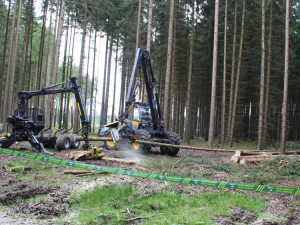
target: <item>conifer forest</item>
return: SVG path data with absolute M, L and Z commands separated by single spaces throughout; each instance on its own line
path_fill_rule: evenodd
M 0 7 L 0 122 L 4 123 L 17 107 L 17 96 L 20 91 L 36 90 L 77 77 L 83 96 L 92 131 L 97 133 L 99 126 L 112 122 L 124 110 L 126 94 L 137 48 L 146 48 L 150 53 L 153 70 L 157 81 L 155 89 L 159 96 L 165 128 L 178 134 L 188 143 L 192 139 L 202 137 L 211 149 L 214 145 L 231 146 L 236 142 L 247 140 L 257 141 L 257 149 L 263 149 L 271 145 L 278 145 L 284 154 L 286 141 L 300 141 L 300 1 L 294 0 L 121 0 L 1 0 Z M 79 121 L 74 98 L 70 93 L 33 98 L 30 102 L 32 106 L 44 109 L 48 116 L 50 111 L 56 116 L 57 128 L 69 123 L 73 119 L 74 129 L 78 129 Z

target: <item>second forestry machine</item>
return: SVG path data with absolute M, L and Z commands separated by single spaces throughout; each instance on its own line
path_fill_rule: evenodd
M 158 93 L 154 93 L 154 88 L 156 81 L 153 72 L 149 52 L 145 49 L 138 48 L 137 51 L 126 98 L 125 107 L 125 112 L 118 116 L 117 121 L 110 124 L 105 125 L 99 129 L 99 136 L 108 137 L 112 137 L 114 141 L 105 141 L 104 143 L 106 148 L 110 150 L 123 148 L 129 144 L 132 149 L 140 153 L 148 154 L 151 150 L 151 142 L 164 143 L 173 145 L 173 147 L 161 146 L 160 149 L 161 154 L 166 154 L 174 157 L 179 151 L 179 147 L 174 147 L 174 145 L 180 145 L 180 137 L 176 133 L 169 131 L 165 131 L 163 119 L 161 113 L 158 95 Z M 142 74 L 144 78 L 144 82 L 147 94 L 147 99 L 149 103 L 139 102 L 136 99 L 138 92 L 141 100 L 142 86 Z M 134 141 L 143 141 L 143 143 L 139 143 Z
M 88 139 L 89 123 L 81 93 L 81 89 L 77 82 L 77 78 L 74 77 L 65 82 L 46 87 L 40 90 L 32 91 L 23 91 L 18 93 L 18 107 L 13 116 L 9 116 L 2 130 L 2 134 L 5 128 L 11 131 L 7 133 L 5 138 L 0 140 L 0 147 L 4 148 L 8 148 L 16 142 L 27 141 L 36 149 L 47 154 L 53 155 L 54 153 L 50 152 L 45 149 L 46 146 L 55 146 L 55 141 L 58 150 L 67 149 L 71 147 L 74 148 L 79 148 L 79 143 L 75 139 L 75 134 L 70 136 L 62 135 L 58 137 L 43 135 L 43 133 L 50 129 L 52 125 L 48 128 L 44 128 L 45 122 L 44 111 L 38 108 L 29 108 L 29 101 L 32 97 L 37 96 L 48 95 L 62 93 L 73 93 L 75 96 L 76 104 L 78 107 L 82 126 L 81 133 L 85 142 L 82 147 L 85 150 L 92 149 Z

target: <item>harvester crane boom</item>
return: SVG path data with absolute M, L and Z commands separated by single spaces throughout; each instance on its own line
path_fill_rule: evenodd
M 136 102 L 136 96 L 137 90 L 140 85 L 139 78 L 140 75 L 139 70 L 142 69 L 143 71 L 145 86 L 147 92 L 148 100 L 152 117 L 153 130 L 158 131 L 164 131 L 164 125 L 161 114 L 158 95 L 156 92 L 154 95 L 154 88 L 156 81 L 152 68 L 150 56 L 149 52 L 145 49 L 139 48 L 136 52 L 136 56 L 131 76 L 125 104 L 125 117 L 128 118 L 128 113 L 132 104 Z

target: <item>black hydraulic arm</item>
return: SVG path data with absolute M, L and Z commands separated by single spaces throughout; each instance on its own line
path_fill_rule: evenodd
M 131 77 L 126 99 L 126 113 L 134 101 L 135 103 L 136 92 L 139 85 L 138 78 L 138 72 L 140 68 L 142 68 L 144 77 L 145 85 L 147 92 L 148 100 L 152 116 L 153 130 L 163 130 L 164 127 L 160 112 L 159 104 L 158 102 L 158 98 L 155 99 L 154 91 L 154 87 L 156 82 L 153 72 L 149 52 L 145 49 L 140 48 L 136 50 L 136 55 Z
M 71 79 L 65 82 L 46 87 L 40 90 L 34 91 L 27 91 L 19 92 L 18 97 L 18 106 L 17 115 L 16 115 L 19 119 L 23 119 L 27 117 L 28 100 L 34 96 L 48 95 L 53 94 L 72 92 L 75 96 L 76 102 L 78 108 L 81 121 L 82 129 L 82 135 L 85 141 L 85 143 L 82 148 L 86 149 L 90 147 L 90 145 L 88 139 L 88 131 L 89 123 L 83 100 L 80 86 L 78 84 L 77 79 L 76 77 L 72 77 Z M 64 85 L 65 85 L 65 87 L 59 88 L 57 87 Z

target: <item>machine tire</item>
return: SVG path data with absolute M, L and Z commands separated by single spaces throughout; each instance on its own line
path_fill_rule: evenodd
M 58 136 L 56 140 L 56 147 L 58 151 L 65 150 L 66 150 L 70 149 L 71 145 L 71 142 L 69 136 L 65 135 L 60 135 L 62 136 Z
M 181 148 L 171 147 L 166 147 L 162 146 L 161 148 L 160 146 L 161 154 L 166 154 L 172 156 L 176 156 L 180 149 Z M 176 133 L 169 131 L 167 131 L 166 134 L 170 142 L 170 144 L 175 145 L 180 145 L 180 138 Z
M 75 137 L 79 135 L 75 134 L 71 134 L 70 136 L 69 134 L 70 143 L 71 141 L 70 145 L 70 149 L 78 149 L 80 146 L 80 141 L 75 141 Z
M 116 144 L 112 141 L 104 141 L 104 145 L 107 150 L 117 150 Z M 104 133 L 104 137 L 112 137 L 112 135 L 110 129 L 106 130 Z
M 135 151 L 142 154 L 149 154 L 149 153 L 151 150 L 151 145 L 145 144 L 133 143 L 132 146 L 134 151 Z M 136 140 L 151 141 L 151 137 L 150 133 L 147 130 L 139 129 L 135 131 L 135 136 Z

